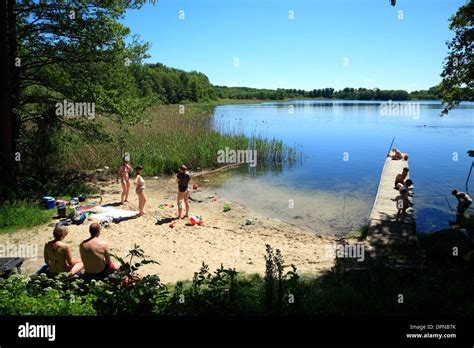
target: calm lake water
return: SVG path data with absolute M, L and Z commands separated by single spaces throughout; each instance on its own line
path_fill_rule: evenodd
M 298 147 L 302 152 L 302 159 L 293 165 L 286 163 L 275 166 L 260 166 L 229 171 L 213 179 L 217 193 L 225 199 L 236 200 L 265 215 L 308 227 L 316 232 L 337 235 L 356 229 L 367 221 L 374 201 L 383 164 L 394 136 L 394 146 L 409 154 L 410 175 L 415 184 L 415 209 L 418 232 L 431 232 L 447 227 L 449 219 L 453 219 L 456 201 L 450 192 L 455 188 L 465 191 L 465 182 L 473 159 L 466 154 L 467 150 L 474 149 L 474 103 L 463 103 L 444 117 L 440 117 L 441 106 L 439 102 L 425 101 L 420 102 L 419 114 L 414 110 L 404 110 L 410 115 L 400 116 L 392 109 L 389 116 L 384 102 L 349 101 L 294 101 L 255 104 L 218 106 L 215 110 L 213 120 L 215 128 L 222 132 L 241 133 L 281 139 L 288 145 Z M 474 186 L 474 172 L 469 187 Z

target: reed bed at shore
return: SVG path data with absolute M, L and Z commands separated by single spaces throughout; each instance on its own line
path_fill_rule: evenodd
M 144 175 L 152 175 L 163 173 L 174 173 L 182 163 L 192 169 L 217 167 L 227 163 L 218 163 L 218 151 L 227 149 L 237 150 L 256 150 L 257 159 L 258 163 L 281 163 L 285 161 L 291 162 L 296 156 L 296 150 L 287 146 L 281 141 L 277 139 L 258 136 L 247 137 L 237 131 L 230 133 L 223 133 L 213 128 L 212 119 L 213 105 L 192 104 L 183 106 L 177 105 L 162 105 L 156 106 L 150 110 L 148 115 L 136 124 L 122 127 L 104 118 L 99 120 L 110 135 L 110 141 L 95 141 L 87 142 L 73 134 L 69 134 L 70 141 L 64 143 L 63 150 L 65 167 L 69 169 L 78 168 L 82 170 L 92 169 L 108 166 L 113 170 L 121 163 L 121 153 L 129 152 L 133 165 L 140 164 L 144 166 Z

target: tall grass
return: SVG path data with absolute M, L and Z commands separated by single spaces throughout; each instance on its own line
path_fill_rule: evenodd
M 66 168 L 73 169 L 93 169 L 104 166 L 109 166 L 114 170 L 121 162 L 120 154 L 122 150 L 130 153 L 133 164 L 140 164 L 144 166 L 144 175 L 150 175 L 175 172 L 180 165 L 184 164 L 193 169 L 198 167 L 207 168 L 218 166 L 217 159 L 219 150 L 223 150 L 227 147 L 236 150 L 257 150 L 257 159 L 259 163 L 269 162 L 280 163 L 284 160 L 291 160 L 295 155 L 295 151 L 285 146 L 280 140 L 263 138 L 258 136 L 250 138 L 238 133 L 224 134 L 212 128 L 212 105 L 185 105 L 184 113 L 180 113 L 180 105 L 163 105 L 157 106 L 150 111 L 150 115 L 137 124 L 120 128 L 106 119 L 102 120 L 104 126 L 112 135 L 114 141 L 105 143 L 95 142 L 85 142 L 75 135 L 69 135 L 70 141 L 64 144 L 63 154 Z
M 7 201 L 0 205 L 0 233 L 9 232 L 21 228 L 27 228 L 49 222 L 55 213 L 55 210 L 46 210 L 42 209 L 37 205 L 33 203 L 25 201 L 17 201 L 13 202 Z

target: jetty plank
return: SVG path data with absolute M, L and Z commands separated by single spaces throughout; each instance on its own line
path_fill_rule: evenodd
M 412 242 L 416 240 L 416 224 L 413 207 L 408 208 L 403 221 L 396 221 L 397 213 L 398 212 L 396 199 L 399 194 L 394 185 L 397 174 L 401 173 L 404 167 L 408 167 L 408 161 L 392 160 L 389 156 L 385 161 L 373 207 L 369 219 L 368 238 L 373 244 L 386 245 L 395 242 Z

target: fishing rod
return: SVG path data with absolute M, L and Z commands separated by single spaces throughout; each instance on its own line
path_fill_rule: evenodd
M 471 164 L 471 165 L 467 179 L 465 185 L 466 189 L 466 193 L 468 193 L 469 195 L 468 189 L 468 185 L 472 170 L 474 166 L 474 160 Z
M 393 136 L 392 141 L 388 150 L 387 155 L 388 157 L 390 153 L 395 139 L 395 136 L 394 138 Z
M 449 201 L 446 195 L 444 195 L 447 203 L 448 203 L 448 205 L 451 211 L 455 211 L 454 210 L 451 206 Z

